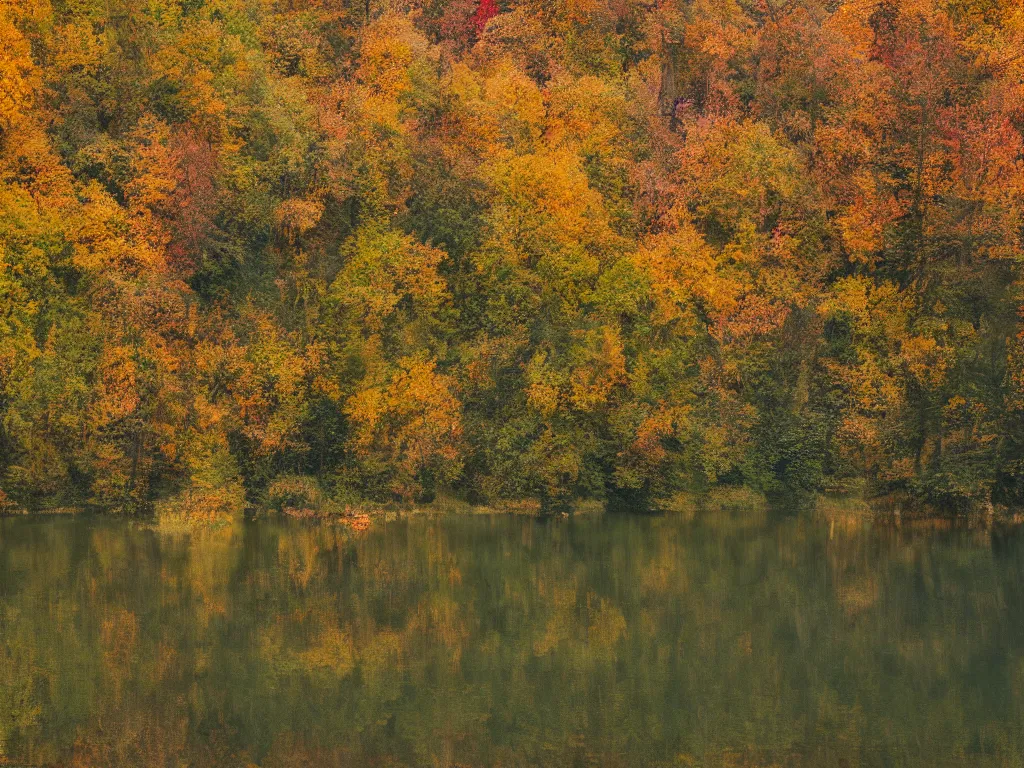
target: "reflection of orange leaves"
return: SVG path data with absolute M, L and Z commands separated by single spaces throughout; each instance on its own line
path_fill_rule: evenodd
M 593 604 L 596 596 L 588 593 L 588 604 L 590 616 L 590 621 L 587 634 L 589 646 L 593 649 L 608 650 L 612 649 L 626 632 L 627 628 L 627 623 L 622 613 L 613 602 L 605 598 L 598 598 L 596 608 Z
M 848 617 L 852 618 L 871 609 L 877 603 L 880 596 L 880 590 L 877 578 L 870 575 L 865 577 L 853 578 L 837 587 L 837 595 L 839 603 Z
M 372 521 L 369 515 L 365 514 L 356 514 L 343 519 L 345 523 L 353 532 L 360 533 L 367 531 L 372 525 Z
M 130 673 L 129 667 L 134 655 L 139 630 L 137 617 L 130 611 L 123 609 L 113 609 L 102 620 L 100 631 L 100 638 L 104 663 L 109 675 L 109 683 L 116 701 L 120 699 L 123 685 Z
M 547 622 L 543 633 L 534 643 L 533 650 L 535 655 L 541 656 L 556 650 L 561 643 L 567 641 L 571 635 L 571 631 L 578 620 L 576 613 L 577 607 L 577 590 L 575 584 L 563 586 L 557 584 L 547 585 L 542 583 L 537 585 L 541 595 L 547 596 L 546 592 L 550 589 L 550 603 L 552 607 L 551 614 Z
M 108 658 L 122 663 L 127 660 L 134 648 L 138 632 L 138 624 L 136 616 L 131 612 L 124 609 L 118 609 L 109 613 L 103 620 L 101 624 L 101 640 Z
M 470 634 L 463 616 L 463 606 L 452 599 L 436 593 L 431 593 L 416 608 L 406 628 L 407 631 L 430 636 L 451 649 L 459 649 Z
M 323 631 L 309 649 L 299 654 L 299 659 L 306 668 L 317 671 L 327 671 L 341 679 L 351 673 L 355 666 L 355 650 L 351 636 L 346 632 L 336 627 L 330 626 Z
M 404 663 L 405 645 L 402 637 L 391 629 L 383 628 L 378 631 L 373 632 L 367 637 L 358 637 L 358 656 L 361 674 L 373 689 L 382 679 L 391 679 L 397 669 L 401 669 Z

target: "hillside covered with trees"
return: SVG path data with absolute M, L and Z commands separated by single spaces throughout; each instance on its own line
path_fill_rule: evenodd
M 475 502 L 530 498 L 553 506 L 578 498 L 647 500 L 722 483 L 749 485 L 768 493 L 815 490 L 865 478 L 873 492 L 901 491 L 936 504 L 1019 503 L 1024 493 L 1024 12 L 1017 0 L 549 0 L 6 0 L 0 20 L 0 501 L 35 507 L 83 503 L 143 512 L 157 503 L 218 516 L 294 491 L 334 500 L 413 501 L 444 492 Z

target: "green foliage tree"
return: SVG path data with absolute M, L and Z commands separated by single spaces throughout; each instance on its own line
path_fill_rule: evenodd
M 1024 155 L 1024 20 L 1011 0 L 880 0 L 869 2 L 555 2 L 252 2 L 54 3 L 19 0 L 0 9 L 0 431 L 0 481 L 5 495 L 29 505 L 87 502 L 142 511 L 162 499 L 230 514 L 259 499 L 276 477 L 312 476 L 325 494 L 409 500 L 448 490 L 473 499 L 532 496 L 553 507 L 580 497 L 648 499 L 718 483 L 748 483 L 770 493 L 806 492 L 855 477 L 943 505 L 1020 501 L 1024 488 L 1020 305 Z

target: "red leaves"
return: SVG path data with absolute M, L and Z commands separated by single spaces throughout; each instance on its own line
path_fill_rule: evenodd
M 473 18 L 473 23 L 478 35 L 482 33 L 485 28 L 488 21 L 499 13 L 500 11 L 495 0 L 479 0 L 478 6 Z

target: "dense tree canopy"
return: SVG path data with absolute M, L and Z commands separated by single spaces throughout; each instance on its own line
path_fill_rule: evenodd
M 1017 0 L 409 0 L 151 0 L 13 0 L 0 7 L 0 495 L 29 506 L 83 502 L 143 511 L 155 503 L 220 515 L 260 501 L 280 478 L 308 475 L 328 498 L 414 500 L 445 490 L 472 500 L 531 497 L 552 506 L 577 497 L 645 499 L 715 483 L 748 483 L 768 492 L 809 490 L 853 478 L 941 503 L 1018 501 L 1024 491 L 1024 11 Z

